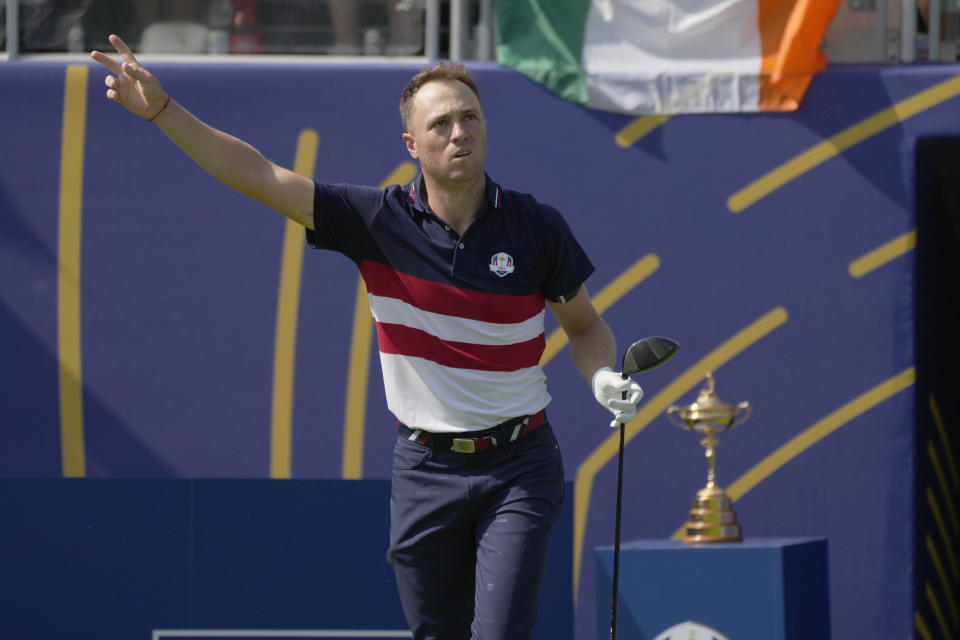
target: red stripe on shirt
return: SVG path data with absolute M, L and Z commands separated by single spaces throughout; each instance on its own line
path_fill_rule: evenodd
M 399 299 L 421 310 L 491 323 L 512 324 L 527 320 L 544 310 L 544 296 L 540 293 L 519 296 L 490 293 L 459 288 L 449 284 L 437 283 L 399 272 L 386 265 L 364 259 L 359 266 L 368 291 L 374 295 Z
M 545 338 L 543 333 L 533 339 L 509 345 L 486 345 L 442 340 L 422 330 L 395 324 L 376 322 L 380 352 L 384 353 L 423 358 L 448 367 L 489 371 L 512 371 L 538 365 L 545 347 Z

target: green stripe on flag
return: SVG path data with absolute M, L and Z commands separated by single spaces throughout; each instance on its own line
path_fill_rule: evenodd
M 581 54 L 583 45 L 586 19 L 590 8 L 590 0 L 495 0 L 499 33 L 497 57 L 499 63 L 514 68 L 562 97 L 582 104 L 587 101 L 585 75 L 581 66 Z

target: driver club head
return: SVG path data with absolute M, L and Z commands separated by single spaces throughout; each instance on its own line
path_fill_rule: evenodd
M 647 337 L 634 343 L 623 353 L 621 374 L 625 377 L 638 373 L 650 370 L 659 366 L 665 362 L 677 352 L 679 345 L 676 341 L 663 337 Z

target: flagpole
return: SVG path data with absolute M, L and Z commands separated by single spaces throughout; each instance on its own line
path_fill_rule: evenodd
M 466 26 L 468 9 L 466 0 L 450 0 L 450 54 L 449 56 L 450 60 L 457 61 L 463 60 L 466 56 L 467 44 L 467 31 Z
M 479 0 L 479 16 L 477 28 L 477 51 L 476 60 L 487 61 L 493 59 L 494 35 L 494 27 L 493 0 Z
M 914 62 L 916 58 L 917 4 L 916 0 L 902 0 L 901 33 L 901 62 L 908 63 Z
M 440 20 L 440 0 L 427 0 L 425 10 L 425 47 L 424 52 L 426 57 L 432 61 L 438 60 L 440 56 L 439 46 Z
M 941 0 L 929 0 L 927 22 L 928 44 L 928 60 L 931 62 L 940 62 L 941 8 Z
M 6 57 L 11 60 L 18 56 L 20 46 L 19 39 L 19 2 L 8 0 L 5 7 L 6 15 Z
M 887 45 L 888 35 L 888 23 L 887 0 L 879 0 L 876 5 L 877 19 L 877 62 L 883 63 L 888 61 L 888 49 Z

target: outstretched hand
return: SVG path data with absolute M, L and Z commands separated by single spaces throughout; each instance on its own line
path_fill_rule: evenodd
M 109 40 L 120 55 L 120 62 L 105 54 L 98 51 L 91 52 L 91 58 L 102 65 L 114 75 L 106 75 L 104 82 L 107 87 L 106 98 L 119 103 L 136 115 L 149 119 L 158 114 L 163 107 L 168 97 L 155 77 L 139 63 L 126 43 L 118 35 L 110 35 Z

